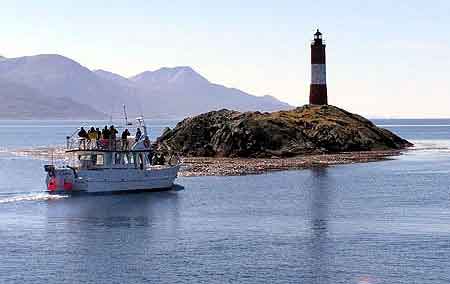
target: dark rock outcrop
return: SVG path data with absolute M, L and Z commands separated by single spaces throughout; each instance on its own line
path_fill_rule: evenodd
M 360 116 L 330 105 L 320 106 L 307 105 L 288 111 L 282 111 L 270 113 L 250 112 L 242 113 L 225 109 L 206 113 L 193 117 L 187 118 L 177 124 L 173 130 L 167 129 L 156 142 L 158 151 L 167 154 L 175 153 L 184 156 L 227 157 L 287 157 L 305 154 L 332 153 L 354 151 L 363 151 L 401 149 L 412 145 L 412 144 L 385 129 L 377 127 L 370 121 Z

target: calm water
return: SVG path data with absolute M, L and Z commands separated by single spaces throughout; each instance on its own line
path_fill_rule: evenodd
M 27 157 L 14 157 L 8 152 L 14 148 L 60 144 L 71 127 L 78 126 L 80 122 L 58 122 L 52 121 L 28 122 L 6 121 L 0 122 L 0 261 L 0 283 L 288 283 L 450 283 L 450 120 L 379 120 L 378 123 L 417 143 L 417 149 L 391 161 L 330 167 L 323 169 L 279 172 L 256 176 L 179 178 L 178 183 L 184 186 L 185 190 L 157 193 L 101 196 L 57 197 L 50 199 L 42 193 L 44 173 L 41 166 L 47 162 Z M 171 121 L 151 121 L 152 136 L 156 136 Z

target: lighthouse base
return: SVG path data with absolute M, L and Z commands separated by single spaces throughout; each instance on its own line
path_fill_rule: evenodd
M 327 97 L 327 87 L 326 85 L 318 84 L 311 84 L 310 87 L 310 93 L 309 102 L 310 104 L 319 105 L 324 105 L 328 104 Z

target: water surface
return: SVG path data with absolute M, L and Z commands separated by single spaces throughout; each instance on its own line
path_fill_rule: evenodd
M 417 149 L 390 161 L 347 165 L 299 171 L 288 171 L 249 176 L 180 178 L 176 181 L 186 189 L 179 191 L 117 195 L 65 197 L 59 196 L 50 197 L 42 193 L 44 174 L 41 166 L 47 161 L 11 155 L 8 149 L 60 144 L 66 135 L 68 126 L 77 126 L 82 122 L 42 122 L 0 121 L 1 150 L 0 164 L 0 283 L 303 283 L 450 283 L 450 207 L 449 203 L 450 139 L 450 121 L 383 120 L 378 123 L 417 143 Z M 173 126 L 173 121 L 150 121 L 151 131 L 155 137 L 166 125 Z

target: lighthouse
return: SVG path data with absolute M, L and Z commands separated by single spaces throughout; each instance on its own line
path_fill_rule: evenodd
M 322 39 L 322 34 L 317 28 L 317 32 L 314 35 L 314 39 L 311 45 L 311 79 L 310 92 L 309 103 L 316 105 L 325 105 L 328 103 L 327 98 L 326 73 L 326 66 L 325 45 Z

